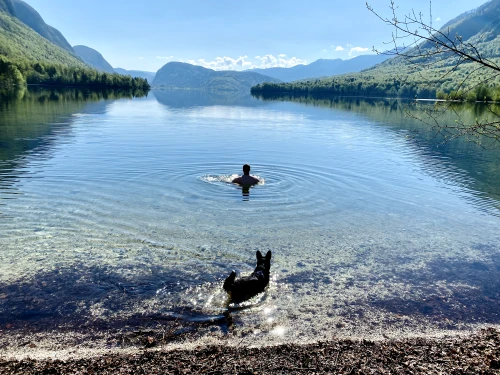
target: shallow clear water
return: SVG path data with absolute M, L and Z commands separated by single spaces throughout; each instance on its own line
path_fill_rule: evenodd
M 0 316 L 0 325 L 37 331 L 63 323 L 71 328 L 91 322 L 112 322 L 122 326 L 138 324 L 141 317 L 170 318 L 189 324 L 200 322 L 200 340 L 227 340 L 236 335 L 247 344 L 325 339 L 335 336 L 407 335 L 473 328 L 482 323 L 500 324 L 500 239 L 498 150 L 484 150 L 460 139 L 446 144 L 404 117 L 402 106 L 393 112 L 391 106 L 342 101 L 326 108 L 308 103 L 264 101 L 246 96 L 229 98 L 178 92 L 151 92 L 147 98 L 112 100 L 38 100 L 35 93 L 0 107 Z M 232 269 L 247 275 L 255 265 L 255 250 L 273 251 L 270 285 L 267 291 L 242 306 L 228 305 L 221 285 Z M 251 164 L 252 172 L 264 181 L 247 192 L 229 182 L 245 162 Z M 227 309 L 232 313 L 233 328 L 227 323 Z

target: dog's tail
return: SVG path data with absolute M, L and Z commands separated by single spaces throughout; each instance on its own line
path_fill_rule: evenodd
M 227 292 L 230 292 L 235 280 L 236 274 L 237 273 L 233 270 L 229 276 L 226 279 L 223 285 L 223 289 Z

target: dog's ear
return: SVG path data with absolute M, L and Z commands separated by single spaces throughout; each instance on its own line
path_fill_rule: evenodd
M 271 259 L 272 254 L 270 250 L 266 253 L 266 257 L 265 257 L 267 261 L 270 261 Z
M 257 260 L 260 261 L 261 261 L 263 257 L 261 252 L 258 250 L 256 253 Z
M 234 282 L 236 276 L 236 272 L 233 270 L 229 276 L 228 276 L 224 282 L 223 287 L 224 290 L 229 291 L 230 291 L 231 288 Z

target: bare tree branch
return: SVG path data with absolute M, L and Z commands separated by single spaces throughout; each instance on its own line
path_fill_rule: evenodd
M 393 46 L 393 50 L 381 51 L 373 47 L 373 51 L 377 53 L 392 56 L 397 56 L 403 60 L 409 72 L 416 73 L 425 79 L 425 71 L 430 69 L 445 68 L 438 79 L 442 81 L 460 68 L 463 64 L 467 64 L 468 69 L 465 77 L 459 80 L 453 95 L 449 95 L 450 99 L 463 100 L 471 97 L 475 91 L 479 97 L 481 87 L 494 81 L 500 74 L 500 67 L 497 62 L 487 57 L 469 40 L 465 40 L 458 34 L 452 35 L 450 28 L 444 29 L 437 29 L 432 26 L 432 1 L 429 10 L 429 22 L 424 21 L 424 15 L 413 10 L 402 18 L 398 18 L 395 0 L 390 0 L 391 17 L 385 17 L 376 12 L 367 2 L 367 9 L 387 25 L 393 28 L 391 40 L 383 44 Z M 408 116 L 424 122 L 443 136 L 447 140 L 458 137 L 465 137 L 484 146 L 484 139 L 492 140 L 495 144 L 500 145 L 500 115 L 498 107 L 488 104 L 488 115 L 481 119 L 477 118 L 473 123 L 466 123 L 462 120 L 455 102 L 440 102 L 432 106 L 420 103 L 416 100 L 406 112 Z M 448 112 L 456 116 L 455 122 L 451 124 L 446 122 L 443 118 L 443 114 Z M 471 82 L 471 77 L 480 73 L 481 77 L 478 82 Z M 398 71 L 397 77 L 404 82 L 404 72 Z

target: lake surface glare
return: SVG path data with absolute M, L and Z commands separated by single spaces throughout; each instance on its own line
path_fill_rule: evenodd
M 334 337 L 379 338 L 460 332 L 500 323 L 500 175 L 498 150 L 485 150 L 461 139 L 444 144 L 417 123 L 404 117 L 404 108 L 345 100 L 326 107 L 309 103 L 265 101 L 250 97 L 214 99 L 210 95 L 155 91 L 146 98 L 113 100 L 32 102 L 25 107 L 21 98 L 0 109 L 0 324 L 5 333 L 27 332 L 40 338 L 40 348 L 54 348 L 54 342 L 43 344 L 45 332 L 61 331 L 57 349 L 76 344 L 92 347 L 91 343 L 73 333 L 83 329 L 120 333 L 141 329 L 158 330 L 175 325 L 172 342 L 182 346 L 222 342 L 238 346 L 326 340 Z M 242 274 L 253 272 L 256 251 L 272 251 L 271 282 L 266 292 L 241 305 L 229 305 L 221 284 L 233 269 Z M 264 182 L 245 191 L 229 182 L 245 162 Z M 122 348 L 125 343 L 102 335 L 94 341 L 99 348 Z

